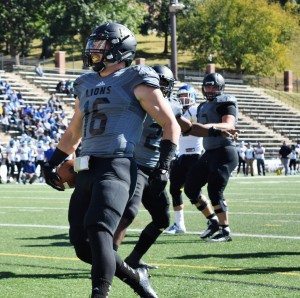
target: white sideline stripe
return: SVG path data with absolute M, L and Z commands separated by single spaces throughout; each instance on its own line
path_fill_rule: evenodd
M 34 200 L 61 200 L 65 201 L 68 200 L 69 202 L 70 198 L 69 197 L 65 198 L 49 198 L 51 197 L 44 198 L 38 197 L 40 198 L 29 197 L 19 196 L 16 198 L 13 199 L 19 199 Z M 13 197 L 11 196 L 1 196 L 1 199 L 10 199 Z
M 14 227 L 35 228 L 47 228 L 51 229 L 68 230 L 69 226 L 46 225 L 23 224 L 14 224 L 0 223 L 0 226 L 5 227 Z M 254 234 L 236 233 L 232 233 L 233 236 L 242 237 L 263 238 L 283 239 L 300 240 L 300 236 L 291 236 L 271 235 L 264 235 Z M 194 235 L 198 235 L 202 232 L 189 231 L 191 232 L 186 232 L 186 234 Z M 141 229 L 128 229 L 129 232 L 140 232 L 143 230 Z
M 14 206 L 2 206 L 4 207 L 0 207 L 0 211 L 2 209 L 10 209 L 29 210 L 68 210 L 68 208 L 60 207 L 32 207 L 18 206 L 20 207 Z M 234 215 L 268 215 L 272 216 L 276 215 L 289 216 L 300 216 L 300 214 L 294 213 L 275 213 L 255 212 L 229 212 L 229 214 Z M 199 211 L 191 211 L 185 210 L 184 213 L 197 214 L 199 214 Z M 149 212 L 145 209 L 141 209 L 138 211 L 143 212 Z
M 18 206 L 20 207 L 12 206 L 7 206 L 3 207 L 0 207 L 0 209 L 18 209 L 22 210 L 26 209 L 33 210 L 68 210 L 68 208 L 62 207 L 32 207 Z

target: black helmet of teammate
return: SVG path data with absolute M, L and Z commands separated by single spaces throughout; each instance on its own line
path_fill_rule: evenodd
M 123 25 L 118 23 L 111 22 L 99 26 L 95 29 L 89 37 L 87 41 L 83 59 L 84 66 L 86 67 L 93 66 L 93 70 L 97 72 L 103 70 L 106 66 L 105 62 L 120 62 L 124 61 L 127 67 L 131 64 L 135 56 L 137 43 L 134 35 L 128 28 Z M 102 55 L 101 60 L 99 57 Z
M 159 76 L 160 80 L 160 88 L 162 92 L 165 97 L 169 97 L 170 96 L 174 86 L 174 81 L 175 81 L 173 73 L 167 66 L 161 65 L 154 65 L 152 68 L 156 71 Z
M 205 96 L 207 100 L 212 100 L 223 93 L 225 86 L 225 81 L 222 75 L 218 73 L 212 73 L 208 74 L 204 77 L 202 85 L 202 92 L 204 96 Z

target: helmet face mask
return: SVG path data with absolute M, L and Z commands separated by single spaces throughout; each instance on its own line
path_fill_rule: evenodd
M 156 65 L 152 67 L 157 73 L 159 75 L 160 81 L 160 88 L 164 96 L 168 98 L 170 96 L 174 86 L 174 81 L 175 81 L 173 73 L 168 67 L 161 65 Z
M 188 107 L 196 103 L 196 93 L 195 88 L 189 85 L 185 85 L 181 87 L 180 87 L 177 92 L 177 97 L 183 107 Z
M 83 62 L 85 67 L 93 66 L 93 71 L 102 71 L 107 65 L 107 63 L 119 63 L 124 61 L 126 66 L 129 66 L 132 62 L 134 58 L 136 50 L 136 41 L 135 37 L 131 31 L 126 27 L 120 24 L 116 23 L 106 23 L 106 24 L 98 26 L 89 37 L 87 41 L 85 50 L 83 58 Z
M 218 96 L 222 94 L 225 88 L 225 81 L 222 75 L 221 75 L 217 73 L 210 73 L 204 77 L 202 87 L 202 92 L 204 96 L 205 96 L 207 100 L 212 100 L 216 98 Z

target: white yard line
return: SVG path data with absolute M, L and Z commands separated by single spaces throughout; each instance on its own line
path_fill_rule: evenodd
M 45 210 L 68 210 L 68 208 L 66 207 L 39 207 L 27 206 L 29 207 L 21 206 L 1 206 L 0 209 L 17 209 L 21 211 L 28 210 L 28 211 Z M 298 213 L 282 213 L 254 212 L 229 212 L 229 214 L 234 215 L 259 215 L 266 216 L 264 215 L 272 216 L 276 215 L 276 216 L 280 215 L 281 216 L 300 216 L 300 214 Z M 195 210 L 196 211 L 190 210 L 186 210 L 183 212 L 191 214 L 199 214 L 199 211 Z M 140 212 L 149 212 L 145 209 L 140 209 Z
M 31 228 L 39 228 L 52 229 L 67 230 L 70 228 L 67 226 L 47 225 L 26 224 L 18 224 L 0 223 L 0 227 L 10 227 Z M 254 234 L 236 233 L 232 233 L 233 236 L 238 237 L 242 237 L 263 238 L 281 239 L 300 240 L 300 236 L 291 236 L 271 235 L 264 235 Z M 186 233 L 189 234 L 194 235 L 198 235 L 202 232 L 200 231 L 190 231 Z M 139 229 L 128 229 L 129 232 L 140 232 L 143 230 Z

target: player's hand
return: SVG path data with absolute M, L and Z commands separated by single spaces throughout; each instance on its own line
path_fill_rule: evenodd
M 48 163 L 45 163 L 42 170 L 43 170 L 43 175 L 45 179 L 46 184 L 50 185 L 53 188 L 59 191 L 64 191 L 64 189 L 59 186 L 58 186 L 57 182 L 59 182 L 60 178 L 57 174 L 55 168 L 52 166 L 47 162 Z
M 167 170 L 163 169 L 157 168 L 150 174 L 148 180 L 149 186 L 151 190 L 155 196 L 161 194 L 159 193 L 163 192 L 167 184 L 169 177 L 169 173 Z
M 236 141 L 237 139 L 238 141 L 239 131 L 240 130 L 234 129 L 221 129 L 221 135 L 224 137 L 230 138 Z

